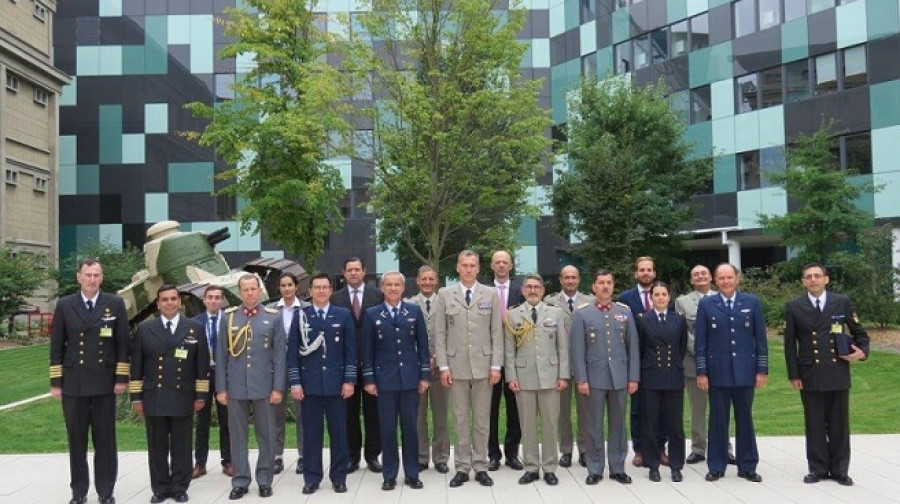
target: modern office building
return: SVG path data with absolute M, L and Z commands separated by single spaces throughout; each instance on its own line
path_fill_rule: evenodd
M 584 74 L 627 73 L 637 85 L 663 78 L 671 90 L 671 101 L 687 123 L 687 139 L 696 143 L 696 153 L 715 155 L 714 177 L 706 194 L 697 195 L 701 211 L 689 244 L 698 256 L 710 262 L 729 259 L 745 265 L 763 265 L 785 258 L 777 238 L 760 232 L 757 214 L 790 211 L 785 192 L 771 184 L 766 173 L 784 169 L 784 147 L 796 134 L 813 132 L 824 119 L 834 118 L 841 132 L 835 152 L 840 169 L 856 170 L 855 179 L 884 185 L 882 192 L 863 196 L 858 203 L 883 223 L 900 222 L 900 110 L 900 1 L 888 0 L 524 0 L 529 22 L 519 37 L 530 45 L 521 67 L 527 76 L 546 81 L 540 98 L 561 131 L 567 117 L 565 98 Z M 222 182 L 212 178 L 220 169 L 211 152 L 183 139 L 178 132 L 199 127 L 182 105 L 195 99 L 209 103 L 230 98 L 229 84 L 252 62 L 217 59 L 218 52 L 227 42 L 215 17 L 234 1 L 68 0 L 60 4 L 56 30 L 56 66 L 75 76 L 61 98 L 60 248 L 64 254 L 93 239 L 142 244 L 145 227 L 161 219 L 177 219 L 185 229 L 210 231 L 227 225 L 233 237 L 219 246 L 234 261 L 257 255 L 280 256 L 284 253 L 263 237 L 242 235 L 232 218 L 238 203 L 211 194 Z M 395 255 L 374 248 L 374 219 L 358 204 L 365 201 L 366 164 L 350 158 L 331 160 L 341 171 L 348 193 L 344 203 L 346 227 L 328 240 L 329 254 L 317 265 L 328 272 L 339 272 L 344 258 L 353 254 L 365 258 L 371 274 L 399 267 Z M 557 272 L 568 243 L 553 234 L 548 208 L 540 219 L 525 219 L 519 232 L 523 247 L 516 252 L 518 271 Z M 334 31 L 346 30 L 338 14 L 354 12 L 355 1 L 325 0 L 318 3 L 321 24 Z M 540 205 L 554 174 L 549 166 L 532 198 Z

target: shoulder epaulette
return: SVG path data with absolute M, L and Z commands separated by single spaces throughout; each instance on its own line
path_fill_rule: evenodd
M 263 309 L 268 313 L 275 314 L 279 313 L 278 309 L 267 306 Z
M 575 308 L 578 310 L 582 309 L 586 307 L 591 306 L 591 303 L 586 303 L 588 302 L 580 304 Z
M 626 304 L 622 302 L 618 301 L 614 303 L 622 307 L 630 310 L 630 307 Z
M 525 303 L 519 303 L 515 305 L 509 307 L 507 311 L 514 310 L 512 309 L 517 309 L 518 307 L 523 305 Z
M 229 307 L 224 310 L 224 313 L 230 313 L 235 312 L 238 308 L 238 306 L 231 306 L 233 307 Z

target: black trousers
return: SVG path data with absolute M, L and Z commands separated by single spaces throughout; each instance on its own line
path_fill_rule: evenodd
M 86 497 L 90 483 L 87 459 L 87 448 L 88 432 L 90 428 L 94 451 L 95 488 L 100 498 L 112 496 L 117 476 L 118 461 L 117 456 L 115 415 L 116 395 L 112 393 L 94 396 L 73 396 L 63 395 L 62 404 L 67 433 L 70 467 L 70 486 L 74 497 Z
M 630 428 L 632 439 L 632 446 L 635 453 L 642 453 L 642 456 L 646 457 L 643 448 L 643 429 L 644 405 L 645 401 L 643 392 L 645 389 L 639 387 L 636 393 L 630 396 L 631 406 L 629 414 Z M 659 452 L 665 451 L 667 443 L 665 422 L 661 418 L 656 427 L 656 443 Z
M 362 450 L 366 461 L 376 460 L 381 453 L 380 427 L 377 406 L 376 397 L 364 392 L 364 383 L 362 378 L 361 365 L 357 364 L 359 370 L 353 396 L 347 399 L 347 438 L 349 450 L 350 463 L 359 463 Z M 360 422 L 360 409 L 364 420 L 365 444 L 363 449 L 363 434 Z
M 488 458 L 498 460 L 505 454 L 506 459 L 517 458 L 522 435 L 515 393 L 510 390 L 505 380 L 503 369 L 501 367 L 501 380 L 492 387 L 490 418 L 490 429 L 488 443 Z M 501 396 L 505 399 L 506 407 L 506 430 L 503 453 L 501 453 L 499 445 L 499 408 Z
M 850 458 L 849 397 L 849 390 L 818 392 L 800 390 L 804 411 L 806 447 L 809 472 L 821 475 L 843 476 L 848 474 Z
M 179 492 L 186 492 L 191 480 L 191 474 L 192 416 L 175 417 L 161 416 L 145 416 L 151 488 L 153 493 L 172 494 Z M 169 461 L 171 455 L 171 467 Z
M 215 407 L 219 425 L 219 442 L 222 466 L 231 463 L 230 436 L 228 422 L 227 406 L 223 405 L 216 400 L 214 392 L 202 409 L 195 414 L 197 418 L 194 451 L 194 458 L 197 465 L 206 466 L 208 458 L 209 446 L 209 438 L 212 414 L 212 408 Z M 210 383 L 215 384 L 215 367 L 210 370 Z
M 671 390 L 643 389 L 643 412 L 642 440 L 644 449 L 642 453 L 643 457 L 643 465 L 652 469 L 658 469 L 660 464 L 660 453 L 663 449 L 658 443 L 658 433 L 660 424 L 664 425 L 666 437 L 669 441 L 669 452 L 670 468 L 679 470 L 683 468 L 685 461 L 685 439 L 683 423 L 683 401 L 684 393 L 683 389 Z

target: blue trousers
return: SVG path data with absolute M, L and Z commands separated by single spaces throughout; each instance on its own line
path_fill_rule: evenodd
M 324 421 L 327 421 L 330 441 L 330 455 L 331 463 L 328 477 L 333 484 L 345 483 L 349 460 L 349 452 L 347 440 L 347 407 L 346 402 L 340 395 L 328 396 L 314 396 L 306 395 L 302 402 L 301 414 L 303 423 L 303 449 L 304 467 L 303 473 L 305 485 L 318 485 L 323 479 L 323 467 L 322 458 L 324 427 Z
M 405 478 L 418 478 L 419 474 L 418 465 L 418 445 L 417 420 L 419 401 L 418 391 L 414 389 L 400 391 L 386 392 L 379 390 L 377 398 L 377 405 L 380 424 L 380 430 L 383 471 L 383 477 L 385 481 L 395 480 L 398 476 L 400 461 L 398 456 L 397 435 L 398 416 L 401 429 L 402 457 Z
M 733 405 L 735 417 L 736 449 L 737 469 L 742 472 L 755 472 L 759 459 L 752 415 L 752 408 L 754 396 L 754 387 L 718 387 L 712 386 L 709 390 L 709 399 L 710 405 L 707 459 L 707 464 L 710 471 L 724 472 L 727 465 L 730 412 Z

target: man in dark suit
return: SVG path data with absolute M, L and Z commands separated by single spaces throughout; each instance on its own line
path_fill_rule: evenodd
M 427 327 L 422 311 L 417 305 L 401 301 L 406 279 L 397 270 L 383 274 L 381 285 L 385 300 L 384 304 L 374 306 L 366 310 L 362 342 L 363 377 L 367 393 L 378 397 L 378 403 L 384 468 L 382 489 L 388 491 L 395 489 L 399 465 L 397 442 L 397 425 L 399 417 L 402 441 L 402 457 L 404 473 L 404 484 L 413 489 L 423 489 L 417 461 L 418 449 L 417 420 L 419 396 L 429 388 L 431 377 Z
M 768 352 L 765 321 L 759 299 L 753 295 L 737 291 L 740 278 L 736 267 L 724 262 L 715 269 L 714 276 L 719 295 L 705 297 L 699 302 L 695 324 L 695 348 L 698 388 L 709 392 L 710 412 L 707 464 L 709 470 L 705 480 L 712 482 L 723 477 L 728 459 L 728 431 L 730 411 L 733 405 L 735 415 L 738 476 L 752 482 L 761 482 L 762 478 L 756 471 L 759 459 L 752 415 L 754 389 L 763 387 L 767 384 L 768 366 Z
M 656 279 L 655 263 L 652 257 L 643 256 L 636 259 L 633 266 L 633 272 L 637 285 L 621 293 L 618 301 L 627 305 L 631 310 L 636 321 L 638 315 L 652 310 L 652 305 L 650 291 L 651 286 Z M 643 407 L 643 386 L 636 393 L 631 396 L 630 425 L 634 455 L 632 463 L 636 467 L 641 467 L 643 463 L 642 443 Z M 661 465 L 668 465 L 668 457 L 665 452 L 665 427 L 661 424 L 657 430 L 658 446 L 660 450 L 659 458 Z
M 330 467 L 329 478 L 336 493 L 347 493 L 346 479 L 349 456 L 347 447 L 346 426 L 347 401 L 352 395 L 357 378 L 355 337 L 352 316 L 349 310 L 329 303 L 333 290 L 330 277 L 326 274 L 318 274 L 311 278 L 312 303 L 295 312 L 289 333 L 288 352 L 288 379 L 293 399 L 302 402 L 301 415 L 303 425 L 303 494 L 312 494 L 318 489 L 323 476 L 322 453 L 324 430 L 323 416 L 327 421 L 330 443 Z
M 199 411 L 209 399 L 210 383 L 208 378 L 210 362 L 209 346 L 202 326 L 193 320 L 184 319 L 179 313 L 181 306 L 180 295 L 175 285 L 167 284 L 158 288 L 156 302 L 160 317 L 145 321 L 138 326 L 133 343 L 129 389 L 133 410 L 145 418 L 152 497 L 150 503 L 160 503 L 171 497 L 177 502 L 189 501 L 187 492 L 191 479 L 191 432 L 194 411 Z
M 850 457 L 849 402 L 850 376 L 850 362 L 867 359 L 869 349 L 869 336 L 860 324 L 850 300 L 847 296 L 825 291 L 829 280 L 825 267 L 817 262 L 804 266 L 802 280 L 808 294 L 787 302 L 785 312 L 785 353 L 788 375 L 794 389 L 799 390 L 804 410 L 805 430 L 809 473 L 804 478 L 804 483 L 814 483 L 829 477 L 847 487 L 854 482 L 848 473 Z
M 515 470 L 521 470 L 525 467 L 517 456 L 522 435 L 515 393 L 507 386 L 503 369 L 501 367 L 501 380 L 492 387 L 490 419 L 490 432 L 488 442 L 488 456 L 489 460 L 488 469 L 493 472 L 499 469 L 501 457 L 505 454 L 506 459 L 505 464 Z M 508 252 L 501 250 L 494 253 L 491 260 L 491 268 L 494 274 L 494 286 L 497 290 L 500 300 L 501 316 L 505 317 L 508 309 L 525 302 L 521 287 L 521 282 L 511 279 L 512 261 Z M 504 399 L 506 404 L 506 433 L 504 439 L 504 446 L 502 454 L 499 445 L 499 410 L 501 395 Z
M 211 426 L 212 410 L 215 405 L 219 428 L 219 442 L 221 457 L 222 472 L 229 477 L 234 476 L 234 468 L 231 462 L 230 441 L 227 412 L 228 407 L 214 400 L 208 400 L 197 413 L 194 456 L 195 462 L 192 472 L 192 478 L 199 478 L 206 474 L 206 466 L 209 449 L 209 435 Z M 215 354 L 218 336 L 223 322 L 221 307 L 224 300 L 224 293 L 222 287 L 211 285 L 205 289 L 203 302 L 206 309 L 204 313 L 196 316 L 192 319 L 200 324 L 205 330 L 210 350 L 209 383 L 215 383 Z
M 382 472 L 382 466 L 378 460 L 381 450 L 381 442 L 379 432 L 379 421 L 375 397 L 363 392 L 360 356 L 357 352 L 356 367 L 358 374 L 353 396 L 347 402 L 347 434 L 350 456 L 348 473 L 354 473 L 359 467 L 362 450 L 369 471 L 377 473 Z M 355 256 L 345 260 L 343 274 L 347 286 L 333 293 L 330 302 L 335 306 L 350 309 L 355 324 L 356 348 L 361 348 L 364 311 L 368 308 L 383 302 L 383 294 L 376 289 L 367 287 L 364 282 L 366 271 L 363 261 Z M 360 408 L 364 419 L 365 446 L 363 446 L 363 434 L 360 423 Z
M 80 263 L 76 276 L 81 292 L 61 298 L 57 303 L 54 314 L 50 348 L 50 377 L 51 393 L 54 398 L 61 399 L 66 426 L 69 455 L 72 496 L 69 504 L 84 504 L 89 487 L 89 476 L 87 460 L 87 438 L 90 429 L 95 453 L 94 459 L 95 485 L 101 504 L 115 504 L 113 493 L 117 475 L 117 458 L 115 420 L 116 395 L 126 391 L 129 374 L 128 358 L 130 337 L 127 314 L 123 300 L 117 296 L 100 291 L 103 275 L 101 263 L 94 259 L 86 259 Z

